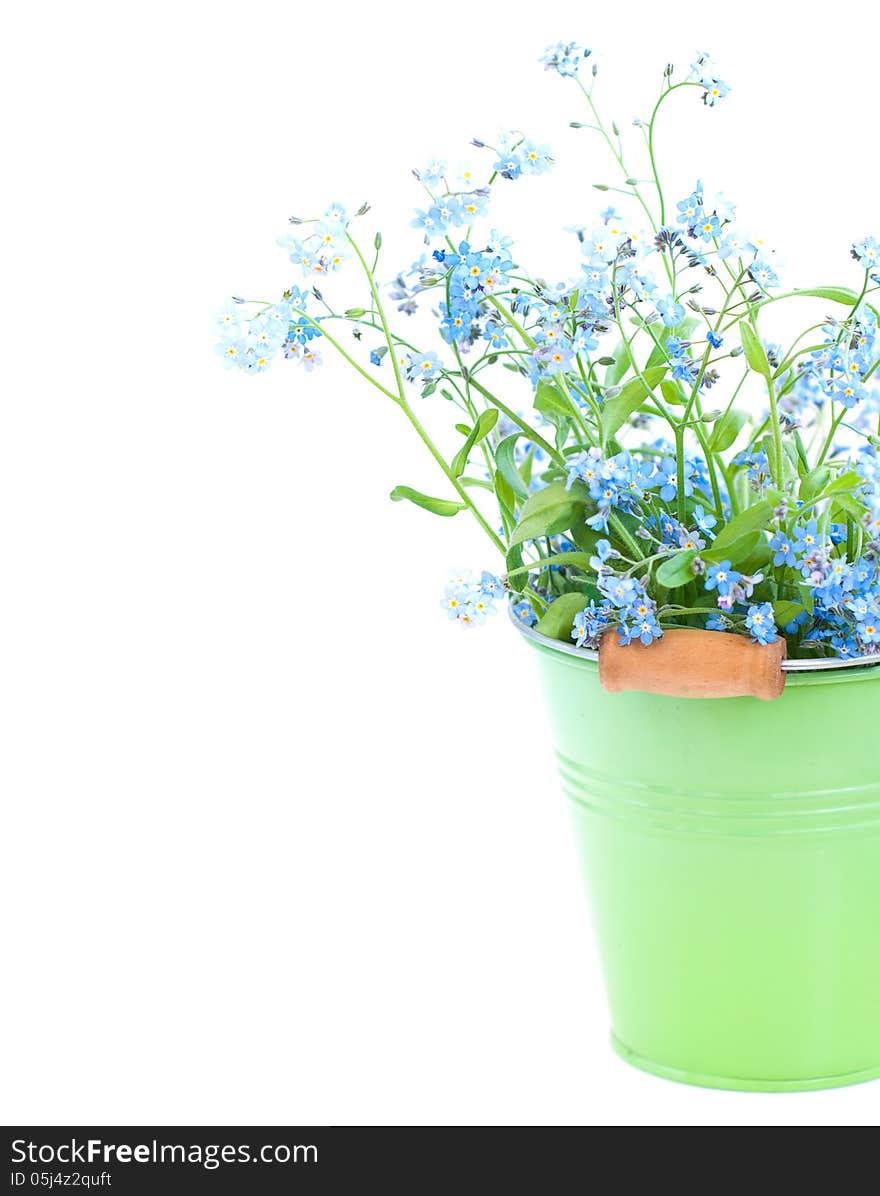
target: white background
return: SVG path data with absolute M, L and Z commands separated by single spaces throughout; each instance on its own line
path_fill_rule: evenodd
M 386 501 L 397 482 L 443 491 L 398 413 L 339 367 L 308 377 L 289 362 L 256 379 L 224 371 L 211 353 L 211 313 L 229 293 L 272 298 L 297 277 L 274 242 L 290 214 L 313 215 L 332 200 L 374 204 L 363 229 L 385 231 L 389 269 L 408 264 L 420 248 L 406 222 L 420 195 L 409 169 L 435 154 L 467 159 L 469 139 L 508 124 L 552 143 L 558 174 L 510 185 L 495 212 L 534 269 L 561 277 L 578 266 L 562 225 L 589 222 L 603 201 L 587 184 L 615 177 L 596 135 L 566 128 L 582 114 L 575 91 L 535 62 L 547 42 L 573 35 L 595 48 L 611 116 L 645 115 L 667 58 L 685 68 L 698 48 L 710 50 L 735 90 L 714 113 L 686 92 L 660 138 L 670 194 L 687 193 L 696 178 L 740 201 L 745 223 L 781 250 L 792 284 L 853 283 L 852 239 L 880 231 L 874 128 L 877 30 L 812 3 L 689 7 L 684 12 L 633 0 L 620 9 L 558 2 L 543 25 L 533 3 L 417 8 L 411 4 L 176 3 L 19 6 L 6 20 L 2 493 L 2 657 L 4 1121 L 35 1124 L 446 1123 L 643 1125 L 876 1124 L 879 1086 L 795 1096 L 742 1095 L 677 1087 L 627 1068 L 610 1053 L 602 986 L 530 656 L 503 620 L 470 635 L 446 623 L 437 603 L 448 569 L 494 565 L 473 529 Z M 353 304 L 362 294 L 351 271 L 337 289 Z

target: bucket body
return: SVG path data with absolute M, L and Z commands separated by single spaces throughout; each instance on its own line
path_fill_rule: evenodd
M 705 1086 L 751 1090 L 793 1090 L 831 1087 L 880 1077 L 880 667 L 791 673 L 782 697 L 771 703 L 748 698 L 688 700 L 636 692 L 608 694 L 599 685 L 597 664 L 531 632 L 528 637 L 537 652 L 563 786 L 570 803 L 606 983 L 615 1049 L 628 1061 L 658 1075 Z

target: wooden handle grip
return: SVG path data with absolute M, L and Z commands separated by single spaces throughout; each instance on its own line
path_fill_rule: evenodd
M 696 629 L 672 629 L 664 632 L 663 637 L 648 646 L 636 642 L 621 646 L 616 630 L 609 630 L 601 639 L 599 653 L 599 675 L 602 686 L 610 693 L 635 690 L 682 698 L 720 698 L 750 696 L 770 701 L 782 695 L 786 676 L 781 666 L 787 652 L 785 639 L 779 636 L 773 644 L 759 645 L 740 635 Z

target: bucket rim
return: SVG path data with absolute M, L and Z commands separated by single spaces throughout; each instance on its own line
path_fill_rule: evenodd
M 804 659 L 785 659 L 780 666 L 785 673 L 824 673 L 861 668 L 872 668 L 880 666 L 880 654 L 847 658 L 826 658 L 814 660 Z M 523 637 L 547 649 L 598 664 L 599 654 L 597 650 L 583 648 L 544 635 L 525 625 L 513 612 L 513 606 L 508 604 L 508 617 Z

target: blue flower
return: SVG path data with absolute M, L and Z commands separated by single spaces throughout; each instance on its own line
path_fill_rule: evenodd
M 416 173 L 420 181 L 428 185 L 440 182 L 444 177 L 446 173 L 446 163 L 440 159 L 432 159 L 423 167 L 416 171 Z
M 675 458 L 670 457 L 662 459 L 658 468 L 658 481 L 661 485 L 660 496 L 663 500 L 669 502 L 676 498 L 678 493 L 678 470 Z M 684 493 L 687 498 L 694 494 L 694 487 L 692 479 L 692 471 L 686 462 Z
M 769 479 L 769 464 L 766 452 L 762 450 L 753 453 L 741 452 L 736 454 L 732 460 L 731 464 L 736 467 L 748 466 L 749 480 L 753 486 L 760 487 Z
M 698 504 L 694 508 L 692 514 L 696 527 L 709 539 L 714 539 L 714 534 L 712 530 L 717 525 L 717 519 L 714 514 L 705 512 L 702 506 Z
M 618 627 L 619 643 L 626 644 L 638 640 L 647 647 L 656 639 L 662 638 L 663 633 L 653 611 L 653 604 L 647 599 L 645 603 L 637 604 L 626 612 Z
M 319 352 L 309 346 L 302 346 L 294 342 L 286 342 L 283 348 L 285 357 L 296 359 L 304 367 L 307 372 L 311 372 L 316 367 L 322 364 L 322 358 Z
M 868 397 L 868 390 L 858 379 L 844 375 L 833 378 L 829 383 L 826 393 L 833 399 L 840 401 L 845 408 L 852 409 L 858 402 Z
M 345 206 L 339 203 L 333 203 L 328 206 L 324 213 L 324 221 L 331 225 L 345 225 L 347 222 L 347 215 Z
M 861 654 L 861 649 L 857 639 L 852 635 L 845 633 L 839 633 L 832 636 L 830 640 L 831 647 L 843 658 L 855 657 Z
M 713 212 L 712 214 L 703 214 L 694 226 L 694 232 L 705 242 L 711 241 L 715 238 L 719 237 L 722 231 L 722 226 L 717 214 Z
M 478 217 L 486 214 L 488 210 L 488 192 L 482 189 L 469 192 L 459 195 L 459 205 L 463 219 L 461 223 L 470 223 Z
M 489 342 L 491 348 L 498 349 L 505 348 L 509 343 L 506 334 L 506 329 L 493 321 L 489 321 L 486 325 L 483 332 L 483 339 Z
M 776 641 L 777 637 L 772 604 L 765 602 L 760 604 L 754 604 L 749 607 L 745 623 L 750 633 L 753 641 L 760 644 L 768 644 Z
M 426 210 L 417 209 L 416 214 L 411 222 L 411 226 L 423 230 L 427 236 L 434 235 L 441 235 L 448 231 L 451 221 L 445 218 L 437 205 L 433 205 Z
M 718 255 L 724 260 L 733 257 L 739 258 L 751 256 L 756 252 L 757 247 L 738 232 L 728 226 L 718 246 Z
M 221 358 L 227 368 L 236 367 L 246 369 L 247 341 L 243 338 L 224 340 L 214 346 L 214 350 Z
M 582 611 L 577 613 L 574 618 L 571 638 L 576 639 L 576 646 L 581 647 L 586 644 L 592 647 L 596 645 L 603 632 L 607 627 L 612 611 L 610 604 L 605 601 L 598 607 L 592 599 L 588 606 Z
M 719 631 L 727 631 L 731 625 L 729 621 L 722 613 L 717 613 L 709 616 L 706 620 L 705 625 L 705 629 Z
M 605 575 L 598 580 L 598 587 L 601 593 L 617 608 L 628 608 L 636 601 L 640 592 L 640 587 L 634 579 L 612 575 Z
M 880 265 L 880 242 L 873 237 L 868 237 L 853 245 L 852 252 L 857 261 L 866 269 L 873 269 Z
M 814 548 L 820 544 L 821 540 L 818 531 L 817 523 L 815 519 L 802 526 L 795 526 L 794 531 L 794 551 L 799 557 L 811 553 Z
M 442 362 L 434 352 L 430 351 L 422 354 L 408 354 L 405 359 L 406 378 L 411 381 L 429 382 L 435 380 L 443 370 Z
M 810 616 L 806 609 L 803 609 L 789 622 L 785 625 L 783 629 L 787 635 L 795 635 L 803 624 L 809 620 Z
M 540 145 L 526 139 L 518 148 L 521 173 L 540 175 L 549 170 L 553 162 L 548 146 Z
M 670 327 L 675 327 L 682 323 L 686 315 L 686 311 L 683 305 L 676 302 L 671 296 L 666 299 L 662 299 L 657 302 L 657 307 L 665 326 Z
M 725 560 L 708 568 L 705 579 L 704 584 L 706 590 L 717 590 L 719 596 L 728 596 L 733 586 L 740 581 L 742 575 L 732 569 L 730 560 Z
M 534 626 L 538 620 L 536 615 L 530 603 L 526 600 L 522 600 L 515 604 L 512 609 L 515 616 L 528 627 Z
M 441 605 L 446 609 L 449 618 L 453 620 L 459 618 L 462 611 L 468 603 L 470 598 L 470 587 L 457 580 L 446 584 L 444 600 Z
M 302 344 L 322 335 L 319 329 L 315 327 L 314 322 L 311 322 L 304 316 L 288 325 L 287 339 Z
M 441 605 L 446 609 L 449 618 L 465 626 L 475 626 L 484 624 L 487 617 L 497 613 L 494 601 L 504 593 L 503 585 L 498 578 L 485 570 L 477 583 L 469 571 L 453 578 L 446 586 L 444 599 Z
M 605 539 L 601 539 L 596 542 L 595 549 L 595 555 L 591 556 L 589 563 L 591 568 L 598 574 L 610 568 L 607 563 L 608 560 L 619 555 L 612 547 L 611 542 Z
M 698 181 L 694 192 L 684 200 L 678 202 L 676 206 L 678 211 L 677 222 L 689 228 L 693 228 L 702 215 L 704 198 L 702 184 Z
M 755 283 L 764 290 L 768 290 L 779 285 L 779 280 L 778 276 L 772 267 L 764 260 L 757 257 L 748 270 Z
M 716 68 L 707 54 L 701 52 L 691 67 L 690 80 L 699 84 L 704 88 L 702 99 L 707 106 L 714 106 L 729 93 L 730 88 L 718 77 Z
M 495 575 L 487 571 L 483 571 L 481 575 L 480 586 L 481 592 L 483 596 L 494 600 L 502 597 L 505 591 L 503 582 Z
M 546 70 L 555 70 L 562 76 L 575 77 L 578 73 L 581 62 L 592 53 L 589 49 L 583 49 L 575 42 L 560 42 L 549 46 L 539 60 L 544 64 Z
M 386 346 L 381 346 L 380 348 L 371 350 L 369 357 L 370 363 L 376 366 L 380 366 L 386 353 L 388 351 Z
M 873 645 L 880 644 L 880 615 L 876 614 L 869 614 L 866 619 L 858 624 L 856 630 L 859 640 L 866 645 Z
M 712 348 L 717 349 L 721 347 L 723 343 L 723 337 L 712 330 L 707 332 L 707 341 Z
M 790 538 L 781 529 L 771 537 L 769 545 L 774 554 L 773 562 L 775 566 L 794 566 L 797 562 L 795 548 Z

